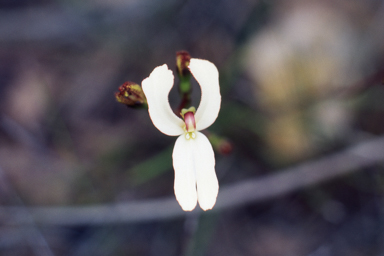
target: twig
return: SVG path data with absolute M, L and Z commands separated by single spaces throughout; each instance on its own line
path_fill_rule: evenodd
M 344 175 L 357 171 L 376 164 L 384 162 L 384 136 L 372 140 L 366 141 L 351 147 L 341 152 L 324 157 L 320 159 L 307 162 L 291 168 L 284 169 L 274 174 L 264 177 L 249 180 L 241 182 L 221 188 L 216 205 L 212 211 L 216 211 L 238 207 L 272 198 L 279 196 Z M 36 222 L 43 224 L 66 225 L 70 226 L 92 224 L 100 224 L 130 222 L 139 222 L 161 220 L 185 216 L 187 213 L 183 212 L 173 196 L 168 198 L 105 205 L 60 207 L 31 207 L 29 210 Z M 21 222 L 26 221 L 22 219 L 18 219 L 19 213 L 24 208 L 16 207 L 0 207 L 0 219 L 8 219 Z M 192 214 L 198 213 L 202 210 L 196 209 Z

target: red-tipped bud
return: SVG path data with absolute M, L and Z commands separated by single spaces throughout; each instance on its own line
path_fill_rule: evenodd
M 146 98 L 142 89 L 139 85 L 133 82 L 126 82 L 118 88 L 119 91 L 115 93 L 115 97 L 117 101 L 128 106 L 133 107 L 138 107 L 146 105 Z
M 212 133 L 207 133 L 207 136 L 212 145 L 214 149 L 214 150 L 223 155 L 228 155 L 232 153 L 233 147 L 232 143 L 227 139 L 225 138 Z
M 190 61 L 191 57 L 189 53 L 186 51 L 180 51 L 176 53 L 176 61 L 177 69 L 179 77 L 185 77 L 190 75 L 190 72 L 188 68 Z
M 231 144 L 228 140 L 224 139 L 220 142 L 222 143 L 219 143 L 218 148 L 218 152 L 223 155 L 227 155 L 231 154 L 231 153 L 233 149 L 232 142 Z

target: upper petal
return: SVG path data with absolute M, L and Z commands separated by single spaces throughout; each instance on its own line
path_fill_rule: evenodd
M 219 81 L 219 75 L 216 66 L 212 63 L 206 60 L 192 58 L 190 61 L 189 68 L 192 74 L 200 85 L 202 94 L 200 103 L 195 115 L 196 125 L 196 130 L 201 130 L 205 129 L 211 125 L 216 119 L 220 110 L 221 100 Z
M 183 135 L 179 136 L 176 141 L 172 156 L 173 158 L 173 163 L 175 174 L 174 189 L 176 198 L 180 205 L 184 211 L 190 211 L 194 209 L 197 203 L 196 180 L 194 168 L 195 168 L 193 160 L 193 146 L 191 143 L 192 140 L 186 140 L 184 133 Z
M 211 144 L 205 135 L 199 132 L 196 132 L 196 138 L 189 141 L 193 142 L 193 154 L 195 166 L 197 188 L 198 200 L 200 206 L 203 210 L 207 210 L 212 209 L 216 202 L 216 199 L 218 194 L 219 186 L 217 178 L 215 171 L 215 159 L 213 150 Z
M 179 135 L 183 133 L 183 120 L 176 116 L 172 110 L 169 104 L 168 96 L 171 89 L 174 81 L 174 77 L 171 70 L 170 71 L 165 63 L 164 65 L 156 67 L 152 72 L 149 77 L 143 80 L 142 85 L 143 90 L 147 99 L 148 107 L 149 114 L 152 121 L 156 128 L 166 135 L 175 136 Z

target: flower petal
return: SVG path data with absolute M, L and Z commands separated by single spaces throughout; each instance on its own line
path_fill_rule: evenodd
M 143 90 L 147 99 L 149 115 L 155 127 L 163 133 L 170 136 L 176 136 L 181 134 L 184 132 L 182 128 L 184 124 L 183 120 L 176 116 L 173 112 L 169 104 L 168 97 L 170 91 L 173 85 L 174 77 L 171 70 L 170 71 L 165 63 L 164 65 L 156 67 L 152 72 L 149 77 L 143 80 L 142 85 Z
M 199 84 L 201 88 L 201 100 L 198 108 L 195 115 L 196 125 L 196 130 L 201 130 L 205 129 L 211 125 L 216 119 L 220 110 L 221 100 L 219 81 L 219 75 L 216 66 L 212 63 L 206 60 L 192 58 L 190 61 L 189 68 L 192 74 L 195 78 Z
M 217 178 L 215 171 L 215 161 L 214 152 L 212 148 L 211 144 L 205 135 L 199 132 L 196 132 L 196 138 L 189 141 L 193 142 L 193 154 L 196 171 L 196 177 L 198 200 L 199 204 L 201 208 L 205 211 L 213 208 L 216 202 L 216 199 L 218 194 L 219 186 Z
M 197 203 L 196 180 L 194 168 L 193 154 L 193 139 L 187 140 L 184 134 L 180 136 L 176 141 L 172 156 L 173 158 L 173 163 L 175 174 L 174 189 L 176 198 L 180 205 L 184 211 L 190 211 L 194 209 Z

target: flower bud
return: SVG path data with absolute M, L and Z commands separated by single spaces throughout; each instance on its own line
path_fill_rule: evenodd
M 191 102 L 191 94 L 192 90 L 191 83 L 191 73 L 189 69 L 189 66 L 191 58 L 190 54 L 186 51 L 180 51 L 176 53 L 176 64 L 177 72 L 179 80 L 179 90 L 182 100 L 178 109 L 178 113 L 179 112 L 184 108 L 186 108 L 190 106 Z
M 223 155 L 228 155 L 232 153 L 233 147 L 232 143 L 226 138 L 219 136 L 216 134 L 208 132 L 206 132 L 206 134 L 214 149 L 214 150 Z
M 143 107 L 147 106 L 147 103 L 146 98 L 142 89 L 139 85 L 133 82 L 126 82 L 118 88 L 119 91 L 115 93 L 116 100 L 121 103 L 131 107 Z
M 180 78 L 183 77 L 190 76 L 190 72 L 188 67 L 190 62 L 191 57 L 189 53 L 186 51 L 180 51 L 176 53 L 176 62 L 178 74 Z

